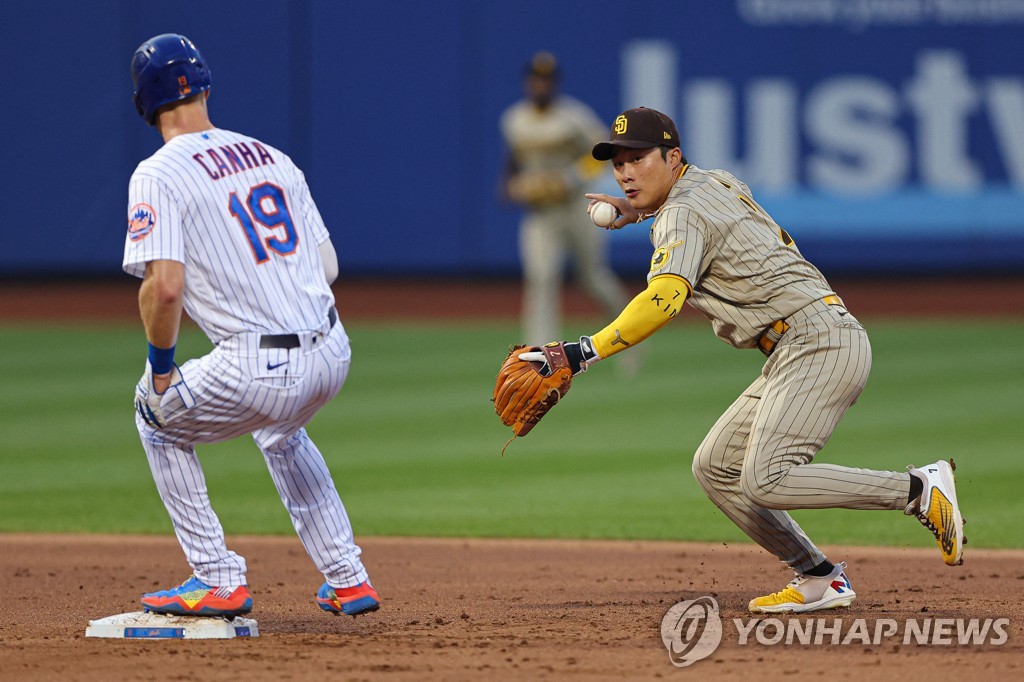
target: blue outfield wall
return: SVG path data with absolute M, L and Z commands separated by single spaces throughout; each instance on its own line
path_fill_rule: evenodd
M 0 252 L 0 276 L 119 273 L 128 179 L 137 162 L 158 148 L 160 140 L 133 112 L 128 64 L 134 48 L 153 33 L 182 32 L 193 38 L 210 62 L 214 83 L 210 104 L 215 124 L 252 134 L 288 151 L 303 168 L 337 245 L 344 273 L 510 274 L 517 271 L 517 211 L 498 202 L 496 187 L 503 152 L 497 124 L 501 111 L 519 96 L 521 66 L 534 50 L 550 49 L 561 59 L 566 92 L 589 102 L 609 123 L 622 108 L 647 104 L 676 117 L 687 157 L 698 166 L 727 168 L 749 183 L 758 199 L 827 274 L 1024 272 L 1024 0 L 788 0 L 566 1 L 546 0 L 352 3 L 339 0 L 179 0 L 173 3 L 101 0 L 85 3 L 41 1 L 5 4 L 2 55 L 7 105 L 0 112 L 5 149 L 3 228 L 15 245 Z M 649 255 L 646 224 L 613 234 L 614 263 L 623 272 L 644 272 Z M 600 186 L 615 189 L 609 175 Z

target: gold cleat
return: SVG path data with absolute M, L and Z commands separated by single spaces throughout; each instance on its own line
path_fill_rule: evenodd
M 936 538 L 945 563 L 952 566 L 963 564 L 963 546 L 966 542 L 963 531 L 964 522 L 959 509 L 956 494 L 954 477 L 955 463 L 951 458 L 948 463 L 944 460 L 919 468 L 911 468 L 910 473 L 920 479 L 923 484 L 922 494 L 905 508 L 905 514 L 915 516 Z
M 798 574 L 783 590 L 751 600 L 748 605 L 748 610 L 752 613 L 803 613 L 838 608 L 849 607 L 855 599 L 856 595 L 845 573 L 848 564 L 844 562 L 836 565 L 830 575 L 821 577 Z

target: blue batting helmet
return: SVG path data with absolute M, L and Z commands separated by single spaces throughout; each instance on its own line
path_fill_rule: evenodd
M 155 125 L 156 110 L 164 105 L 190 97 L 210 89 L 211 83 L 210 72 L 205 60 L 190 39 L 180 34 L 162 34 L 149 39 L 136 50 L 131 60 L 131 73 L 134 86 L 133 100 L 139 115 L 143 117 L 149 125 Z

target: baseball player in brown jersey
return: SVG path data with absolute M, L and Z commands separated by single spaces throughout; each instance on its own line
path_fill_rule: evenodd
M 629 298 L 607 263 L 605 234 L 595 230 L 586 213 L 585 187 L 602 171 L 601 164 L 590 156 L 590 148 L 604 136 L 604 126 L 592 109 L 580 101 L 559 92 L 560 69 L 553 55 L 541 51 L 533 56 L 523 71 L 525 97 L 502 112 L 500 125 L 507 152 L 501 186 L 504 198 L 524 209 L 519 236 L 519 246 L 524 278 L 523 307 L 523 334 L 530 344 L 539 344 L 561 335 L 560 299 L 562 271 L 566 256 L 571 254 L 578 282 L 610 315 L 620 309 Z
M 646 290 L 636 297 L 608 327 L 565 346 L 574 374 L 602 359 L 635 346 L 670 321 L 686 301 L 709 319 L 717 337 L 739 349 L 758 349 L 768 358 L 761 373 L 717 421 L 697 450 L 691 470 L 710 499 L 753 540 L 790 567 L 797 575 L 782 591 L 755 598 L 749 604 L 750 612 L 808 612 L 848 606 L 856 599 L 844 563 L 832 564 L 786 511 L 796 508 L 896 509 L 917 517 L 936 537 L 946 565 L 961 565 L 964 539 L 951 462 L 942 461 L 906 472 L 872 470 L 812 462 L 846 411 L 856 401 L 868 378 L 872 353 L 866 332 L 819 271 L 801 255 L 792 238 L 755 202 L 747 186 L 727 171 L 698 169 L 683 157 L 676 127 L 669 117 L 652 109 L 636 108 L 622 113 L 613 123 L 611 139 L 592 148 L 595 159 L 612 161 L 615 177 L 626 197 L 588 194 L 589 199 L 611 202 L 620 214 L 612 229 L 655 216 L 650 238 L 654 249 Z M 522 359 L 540 359 L 524 352 Z

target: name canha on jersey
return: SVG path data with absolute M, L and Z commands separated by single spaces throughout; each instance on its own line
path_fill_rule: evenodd
M 123 270 L 142 278 L 146 261 L 171 260 L 186 264 L 184 306 L 187 313 L 214 342 L 241 332 L 286 333 L 320 328 L 334 299 L 325 279 L 317 246 L 330 238 L 302 173 L 285 153 L 253 138 L 226 130 L 215 129 L 176 136 L 136 168 L 129 185 L 128 230 L 126 234 Z

